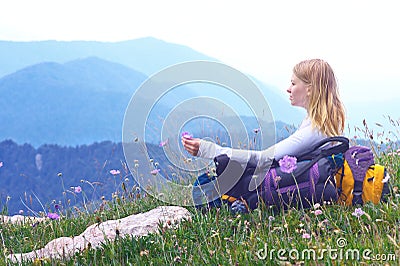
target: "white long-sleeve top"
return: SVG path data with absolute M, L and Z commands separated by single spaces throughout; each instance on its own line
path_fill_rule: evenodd
M 197 156 L 211 159 L 221 154 L 225 154 L 232 160 L 239 162 L 244 169 L 250 159 L 251 160 L 258 163 L 258 172 L 261 171 L 265 173 L 269 168 L 274 158 L 277 160 L 286 155 L 295 156 L 299 155 L 302 152 L 327 137 L 317 129 L 312 127 L 311 121 L 309 118 L 305 118 L 298 129 L 291 135 L 287 138 L 264 150 L 260 151 L 235 149 L 227 147 L 222 147 L 212 142 L 204 140 L 200 141 L 199 151 Z

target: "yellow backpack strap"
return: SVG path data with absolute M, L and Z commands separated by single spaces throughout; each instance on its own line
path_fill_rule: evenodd
M 232 203 L 238 199 L 236 198 L 235 197 L 224 194 L 224 195 L 221 196 L 222 201 L 223 200 L 226 200 L 231 203 Z

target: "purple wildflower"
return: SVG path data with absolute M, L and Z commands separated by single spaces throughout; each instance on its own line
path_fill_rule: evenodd
M 360 208 L 356 208 L 352 214 L 352 215 L 357 217 L 358 218 L 365 214 L 365 212 Z
M 61 208 L 59 204 L 55 204 L 54 207 L 57 211 L 58 210 Z
M 281 159 L 279 160 L 279 164 L 281 168 L 282 171 L 286 173 L 292 173 L 297 167 L 297 158 L 295 157 L 293 157 L 286 155 Z
M 192 139 L 193 137 L 193 135 L 188 132 L 186 132 L 186 131 L 182 133 L 182 137 L 186 139 Z
M 56 213 L 48 213 L 47 216 L 49 218 L 52 220 L 56 220 L 60 218 L 60 216 Z
M 77 193 L 81 193 L 82 191 L 82 190 L 81 186 L 76 186 L 78 187 L 74 187 L 74 192 Z
M 110 173 L 113 175 L 117 175 L 120 174 L 120 171 L 118 170 L 112 169 L 111 171 L 110 169 Z
M 164 147 L 168 142 L 168 139 L 164 141 L 161 141 L 159 145 L 160 147 Z

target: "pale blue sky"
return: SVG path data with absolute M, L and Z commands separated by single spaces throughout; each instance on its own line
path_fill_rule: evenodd
M 20 41 L 43 40 L 80 40 L 119 41 L 150 36 L 169 42 L 185 45 L 207 55 L 214 57 L 279 89 L 284 94 L 290 80 L 292 66 L 302 59 L 319 57 L 328 61 L 336 71 L 345 103 L 378 101 L 383 102 L 400 98 L 400 90 L 398 80 L 400 76 L 400 42 L 398 36 L 400 20 L 396 1 L 272 1 L 254 0 L 250 1 L 208 0 L 196 1 L 180 0 L 156 1 L 152 0 L 140 1 L 126 0 L 102 1 L 86 0 L 82 1 L 74 0 L 63 1 L 57 0 L 15 0 L 0 2 L 0 39 Z

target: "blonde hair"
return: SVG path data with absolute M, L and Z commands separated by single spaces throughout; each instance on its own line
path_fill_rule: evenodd
M 336 78 L 330 65 L 326 62 L 320 59 L 303 60 L 293 67 L 293 73 L 309 87 L 308 101 L 306 107 L 308 115 L 311 120 L 313 126 L 319 129 L 323 133 L 328 136 L 335 136 L 343 134 L 345 123 L 345 109 L 340 97 Z

